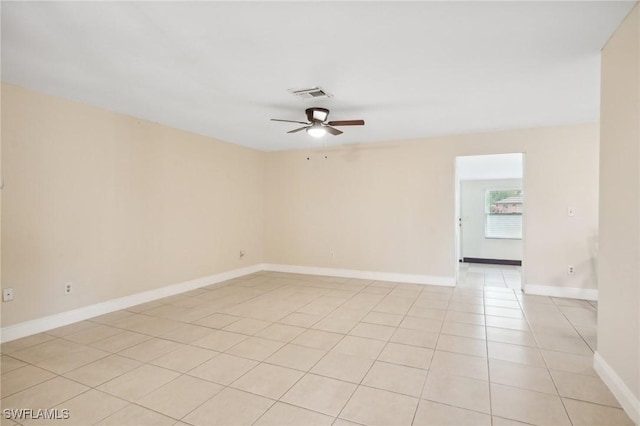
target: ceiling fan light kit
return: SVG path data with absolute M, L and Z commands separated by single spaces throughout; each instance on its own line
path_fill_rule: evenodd
M 305 126 L 286 132 L 289 133 L 295 133 L 304 130 L 312 137 L 319 138 L 329 133 L 335 136 L 344 133 L 333 126 L 359 126 L 365 124 L 364 120 L 327 121 L 330 112 L 327 108 L 314 107 L 312 108 L 307 108 L 305 112 L 308 122 L 297 121 L 293 120 L 275 119 L 271 119 L 271 121 L 290 122 L 288 123 L 304 124 Z
M 314 123 L 313 125 L 307 128 L 306 127 L 306 132 L 311 136 L 317 138 L 319 138 L 323 136 L 327 133 L 326 129 L 320 124 L 318 123 Z

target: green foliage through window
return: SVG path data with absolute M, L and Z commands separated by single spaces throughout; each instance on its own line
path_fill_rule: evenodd
M 521 214 L 522 210 L 521 206 L 523 202 L 523 191 L 518 189 L 512 190 L 490 190 L 486 191 L 485 202 L 485 213 L 490 214 L 507 214 L 512 213 Z M 507 205 L 511 205 L 512 209 L 503 209 L 506 210 L 514 210 L 509 212 L 501 211 L 497 208 L 501 202 Z M 511 203 L 507 203 L 507 201 L 512 201 Z M 515 205 L 520 205 L 519 208 Z

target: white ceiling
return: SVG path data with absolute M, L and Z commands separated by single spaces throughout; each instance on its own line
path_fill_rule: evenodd
M 2 80 L 260 150 L 306 148 L 318 143 L 304 132 L 285 134 L 297 125 L 269 121 L 269 117 L 304 121 L 304 109 L 310 106 L 330 107 L 332 120 L 365 119 L 365 127 L 345 127 L 343 136 L 326 136 L 325 144 L 346 144 L 417 138 L 434 135 L 593 121 L 599 118 L 599 50 L 632 7 L 634 2 L 358 2 L 2 2 Z M 320 86 L 334 95 L 329 100 L 312 102 L 296 99 L 287 89 Z
M 523 153 L 511 153 L 509 154 L 504 154 L 482 155 L 457 157 L 456 162 L 458 180 L 478 180 L 501 179 L 522 179 L 523 175 Z

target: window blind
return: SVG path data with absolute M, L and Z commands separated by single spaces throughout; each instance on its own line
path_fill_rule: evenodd
M 487 238 L 522 239 L 522 214 L 486 214 L 485 235 L 486 239 Z

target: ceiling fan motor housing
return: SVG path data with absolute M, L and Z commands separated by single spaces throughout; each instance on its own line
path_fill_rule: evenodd
M 318 122 L 317 121 L 321 122 L 325 122 L 327 119 L 329 114 L 329 110 L 325 108 L 313 107 L 314 108 L 309 108 L 305 110 L 307 119 L 310 123 Z

